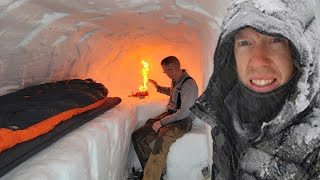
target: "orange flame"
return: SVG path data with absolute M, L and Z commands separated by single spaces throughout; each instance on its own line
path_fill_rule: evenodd
M 150 70 L 149 67 L 149 63 L 145 62 L 147 61 L 141 60 L 141 65 L 142 63 L 143 67 L 141 71 L 141 72 L 143 76 L 143 85 L 140 85 L 139 88 L 140 91 L 146 91 L 148 88 L 146 84 L 147 84 L 148 80 L 148 74 Z

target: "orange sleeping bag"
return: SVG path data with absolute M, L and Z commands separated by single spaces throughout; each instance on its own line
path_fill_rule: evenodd
M 0 96 L 0 152 L 1 152 L 19 143 L 27 141 L 46 133 L 52 129 L 61 122 L 65 121 L 79 114 L 93 109 L 103 104 L 107 98 L 108 91 L 102 84 L 97 83 L 90 79 L 83 80 L 79 79 L 72 79 L 53 83 L 49 83 L 32 86 L 4 96 Z
M 87 111 L 95 108 L 101 105 L 105 102 L 107 98 L 106 98 L 102 100 L 101 100 L 86 107 L 73 109 L 66 111 L 54 116 L 42 121 L 41 122 L 22 130 L 13 130 L 5 128 L 0 128 L 0 152 L 14 146 L 15 145 L 19 143 L 27 141 L 46 133 L 53 129 L 56 125 L 63 121 L 65 121 L 73 117 L 74 116 Z

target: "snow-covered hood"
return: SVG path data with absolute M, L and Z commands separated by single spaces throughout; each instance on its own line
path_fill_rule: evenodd
M 312 0 L 235 0 L 230 6 L 226 17 L 222 25 L 221 33 L 214 57 L 214 72 L 205 91 L 196 102 L 192 109 L 194 113 L 205 121 L 209 122 L 215 115 L 215 110 L 232 88 L 235 82 L 234 77 L 235 77 L 234 68 L 231 62 L 234 61 L 233 51 L 233 47 L 229 37 L 232 33 L 241 28 L 248 26 L 252 27 L 257 30 L 269 34 L 280 34 L 290 40 L 298 53 L 298 57 L 295 61 L 299 61 L 300 67 L 300 75 L 294 92 L 290 99 L 285 104 L 275 119 L 262 125 L 262 131 L 264 135 L 270 136 L 282 130 L 292 124 L 293 118 L 303 111 L 315 101 L 319 86 L 320 35 L 320 31 L 318 23 L 315 18 L 315 13 L 316 3 Z

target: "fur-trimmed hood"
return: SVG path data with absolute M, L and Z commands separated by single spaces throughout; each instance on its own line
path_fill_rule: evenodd
M 315 1 L 311 0 L 235 0 L 228 9 L 228 13 L 223 22 L 219 41 L 215 51 L 214 60 L 214 71 L 207 87 L 203 94 L 199 97 L 192 109 L 193 112 L 201 119 L 212 125 L 216 124 L 217 109 L 231 90 L 236 81 L 236 76 L 234 64 L 233 47 L 233 38 L 230 39 L 235 31 L 245 27 L 251 27 L 262 33 L 280 35 L 288 39 L 293 46 L 297 54 L 295 59 L 299 64 L 299 71 L 300 75 L 294 91 L 275 118 L 269 122 L 262 125 L 262 136 L 266 136 L 270 137 L 291 125 L 296 117 L 305 110 L 319 103 L 317 96 L 319 89 L 319 71 L 320 49 L 320 29 L 317 21 L 315 17 L 316 6 Z

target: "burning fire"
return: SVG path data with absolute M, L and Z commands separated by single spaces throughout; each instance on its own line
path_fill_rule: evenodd
M 146 91 L 148 89 L 147 85 L 148 79 L 148 74 L 150 70 L 149 67 L 149 63 L 145 62 L 147 61 L 141 60 L 141 65 L 142 63 L 143 67 L 141 71 L 141 72 L 143 76 L 143 85 L 141 85 L 140 84 L 139 89 L 142 93 L 142 91 Z
M 148 96 L 148 90 L 147 92 L 148 87 L 147 86 L 148 78 L 148 74 L 150 70 L 149 67 L 149 63 L 145 62 L 147 61 L 141 60 L 141 65 L 142 63 L 143 67 L 141 71 L 141 72 L 143 76 L 143 85 L 140 85 L 139 88 L 140 92 L 135 93 L 131 93 L 133 94 L 129 95 L 129 97 L 139 97 L 141 99 L 145 97 L 146 96 Z

